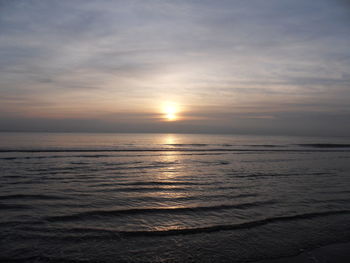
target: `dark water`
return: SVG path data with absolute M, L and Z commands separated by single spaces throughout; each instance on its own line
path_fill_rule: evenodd
M 0 260 L 8 262 L 245 262 L 297 254 L 300 250 L 337 242 L 350 241 L 350 139 L 318 138 L 190 135 L 64 134 L 4 134 L 0 135 Z

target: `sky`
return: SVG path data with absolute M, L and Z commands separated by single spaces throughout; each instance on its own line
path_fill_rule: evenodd
M 209 0 L 110 0 L 61 0 L 57 1 L 25 0 L 0 0 L 0 131 L 114 132 L 220 133 L 345 136 L 350 134 L 350 2 L 346 0 Z M 169 106 L 174 116 L 168 119 Z

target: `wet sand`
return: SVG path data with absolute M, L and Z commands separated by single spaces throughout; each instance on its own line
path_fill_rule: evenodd
M 347 243 L 342 243 L 329 245 L 308 251 L 305 251 L 300 254 L 296 256 L 276 259 L 270 260 L 266 260 L 255 262 L 258 263 L 350 263 L 350 242 Z

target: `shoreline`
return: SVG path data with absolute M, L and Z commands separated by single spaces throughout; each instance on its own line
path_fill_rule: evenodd
M 289 256 L 280 258 L 255 261 L 253 263 L 346 263 L 350 262 L 350 242 L 343 243 L 336 243 L 319 247 L 314 249 L 302 251 L 300 254 L 293 256 Z

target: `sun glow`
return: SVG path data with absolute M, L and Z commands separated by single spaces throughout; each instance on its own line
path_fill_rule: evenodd
M 168 121 L 174 121 L 178 119 L 177 115 L 178 111 L 178 110 L 175 104 L 169 104 L 169 103 L 165 105 L 163 111 L 165 115 L 165 119 Z

